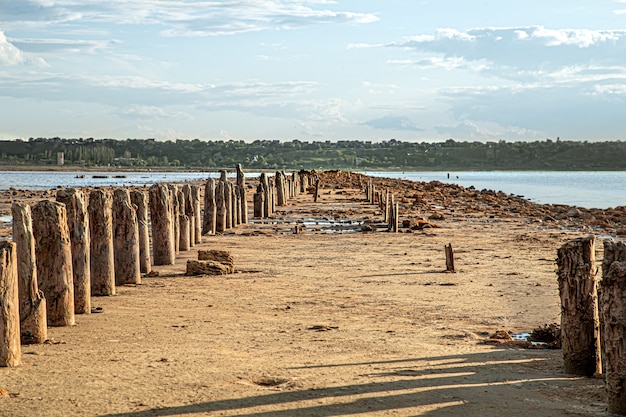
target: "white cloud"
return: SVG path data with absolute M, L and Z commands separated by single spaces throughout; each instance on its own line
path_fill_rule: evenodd
M 25 53 L 8 40 L 3 31 L 0 31 L 0 66 L 25 65 L 30 65 L 45 66 L 46 64 L 44 60 L 38 57 Z
M 6 26 L 27 24 L 34 25 L 102 23 L 122 25 L 126 24 L 139 25 L 160 25 L 164 36 L 184 36 L 188 37 L 230 35 L 239 33 L 266 30 L 289 29 L 314 24 L 366 24 L 379 21 L 375 14 L 336 10 L 331 9 L 337 2 L 307 0 L 298 1 L 286 0 L 272 0 L 256 1 L 250 0 L 228 1 L 204 1 L 116 0 L 83 2 L 74 0 L 42 1 L 26 0 L 17 2 L 12 0 L 0 0 L 0 22 Z

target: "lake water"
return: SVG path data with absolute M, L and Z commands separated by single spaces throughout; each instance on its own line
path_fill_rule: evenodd
M 544 171 L 520 171 L 450 172 L 449 179 L 446 172 L 401 172 L 371 171 L 365 173 L 369 175 L 429 182 L 434 180 L 458 184 L 465 187 L 474 186 L 477 190 L 486 189 L 521 195 L 533 202 L 547 204 L 564 204 L 590 208 L 606 208 L 626 205 L 626 172 Z M 37 190 L 52 189 L 58 186 L 71 187 L 94 186 L 119 186 L 150 185 L 161 182 L 180 182 L 202 180 L 220 175 L 215 172 L 160 172 L 156 171 L 140 172 L 93 172 L 23 171 L 0 171 L 0 192 L 11 188 Z M 258 177 L 258 173 L 245 173 L 249 178 Z M 99 176 L 107 178 L 93 178 Z
M 369 175 L 418 181 L 438 181 L 457 184 L 466 187 L 474 186 L 478 190 L 486 189 L 520 195 L 533 202 L 544 204 L 564 204 L 590 208 L 606 208 L 626 205 L 626 171 L 597 172 L 577 171 L 519 171 L 449 172 L 449 177 L 447 172 L 410 172 L 368 172 Z

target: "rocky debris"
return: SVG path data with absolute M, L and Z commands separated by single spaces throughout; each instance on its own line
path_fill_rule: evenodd
M 229 274 L 229 267 L 225 265 L 215 261 L 204 261 L 188 260 L 186 266 L 186 271 L 185 275 L 189 276 L 208 275 L 224 275 Z
M 228 268 L 228 273 L 234 273 L 234 259 L 230 252 L 221 250 L 198 250 L 198 261 L 214 261 L 220 263 Z

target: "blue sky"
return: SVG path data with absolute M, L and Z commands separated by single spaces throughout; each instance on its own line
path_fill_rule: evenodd
M 626 140 L 626 0 L 427 1 L 285 0 L 267 1 L 111 0 L 0 0 L 0 138 L 65 137 L 242 140 L 268 139 L 337 140 L 341 139 L 426 141 L 459 140 L 540 140 L 559 137 L 563 140 Z

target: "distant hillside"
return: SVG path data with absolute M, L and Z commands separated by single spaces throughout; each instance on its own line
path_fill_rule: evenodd
M 140 140 L 33 138 L 26 140 L 0 141 L 0 165 L 56 165 L 60 163 L 72 166 L 167 167 L 184 167 L 196 169 L 231 167 L 238 163 L 249 169 L 320 169 L 367 170 L 379 169 L 394 170 L 626 170 L 626 141 L 584 142 L 552 140 L 529 142 L 458 142 L 451 139 L 441 143 L 419 143 L 391 140 L 378 143 L 355 141 L 322 142 L 259 140 L 249 143 L 242 141 L 208 141 L 196 140 L 158 141 L 152 139 Z

